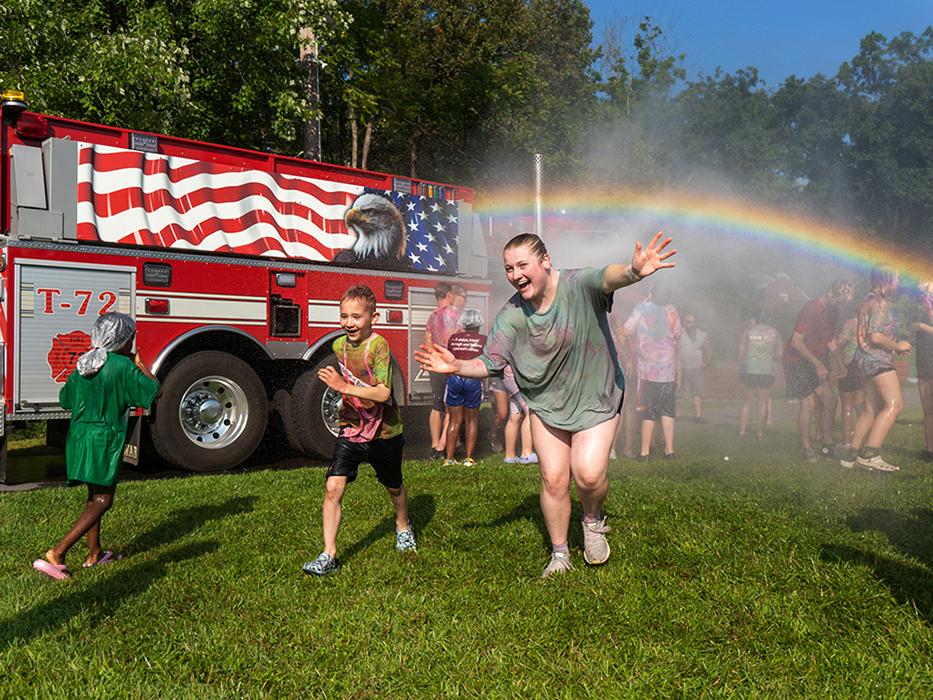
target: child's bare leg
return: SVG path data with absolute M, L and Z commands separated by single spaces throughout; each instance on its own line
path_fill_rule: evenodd
M 740 413 L 740 418 L 739 433 L 740 437 L 745 437 L 747 428 L 747 424 L 750 407 L 754 390 L 746 387 L 744 401 Z
M 521 456 L 526 457 L 531 455 L 534 449 L 532 426 L 531 418 L 529 413 L 524 413 L 522 419 L 520 432 L 521 436 Z
M 642 422 L 641 447 L 640 455 L 644 457 L 649 455 L 656 421 L 644 419 Z
M 517 455 L 517 445 L 520 428 L 524 433 L 522 422 L 525 419 L 522 413 L 510 413 L 505 429 L 504 438 L 505 436 L 505 459 L 514 459 Z
M 408 512 L 407 495 L 407 489 L 403 483 L 397 488 L 392 488 L 386 487 L 389 494 L 395 510 L 396 520 L 396 531 L 402 531 L 410 528 L 410 521 Z
M 329 476 L 326 481 L 325 497 L 323 503 L 322 512 L 324 551 L 332 557 L 336 557 L 336 541 L 342 514 L 342 497 L 346 488 L 347 476 Z
M 465 430 L 465 449 L 467 458 L 472 458 L 478 434 L 479 412 L 479 408 L 464 408 Z
M 46 559 L 53 564 L 63 564 L 67 553 L 76 542 L 96 526 L 98 535 L 100 520 L 112 505 L 115 487 L 108 487 L 88 485 L 88 498 L 84 510 L 64 538 L 53 548 L 46 553 Z M 99 552 L 99 540 L 97 546 Z
M 447 426 L 446 449 L 447 458 L 452 461 L 455 455 L 456 449 L 459 439 L 459 435 L 464 416 L 464 406 L 452 406 L 448 405 L 447 410 L 448 422 Z
M 758 389 L 756 401 L 757 419 L 757 438 L 762 439 L 767 421 L 767 413 L 770 400 L 770 389 Z
M 675 421 L 674 417 L 662 415 L 661 420 L 662 434 L 663 434 L 665 454 L 674 454 L 674 433 Z

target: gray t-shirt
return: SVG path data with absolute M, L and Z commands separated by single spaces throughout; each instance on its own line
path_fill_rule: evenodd
M 500 374 L 507 364 L 512 366 L 517 383 L 530 408 L 549 426 L 570 431 L 580 431 L 602 423 L 617 414 L 621 407 L 624 390 L 624 378 L 612 338 L 607 314 L 611 308 L 612 296 L 603 292 L 604 269 L 561 270 L 555 297 L 547 311 L 538 312 L 517 293 L 505 304 L 496 317 L 481 358 L 491 374 Z
M 707 336 L 707 332 L 696 328 L 693 339 L 686 330 L 680 337 L 678 341 L 678 352 L 683 370 L 692 370 L 701 368 L 703 365 L 703 349 Z

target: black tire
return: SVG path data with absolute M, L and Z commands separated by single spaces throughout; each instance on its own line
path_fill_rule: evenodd
M 249 458 L 261 441 L 267 425 L 269 407 L 264 385 L 254 370 L 244 361 L 228 353 L 216 351 L 202 351 L 191 355 L 172 367 L 162 385 L 162 392 L 156 404 L 150 424 L 153 446 L 163 459 L 184 469 L 203 472 L 234 468 Z
M 318 371 L 326 366 L 338 367 L 334 357 L 326 357 L 311 368 L 299 375 L 289 390 L 279 394 L 278 408 L 284 426 L 287 439 L 293 450 L 306 456 L 327 459 L 331 457 L 336 436 L 336 421 L 333 411 L 340 396 L 328 388 L 318 377 Z

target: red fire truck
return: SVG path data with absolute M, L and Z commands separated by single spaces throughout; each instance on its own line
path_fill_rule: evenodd
M 0 323 L 3 411 L 0 429 L 16 421 L 46 420 L 58 428 L 69 415 L 58 405 L 58 390 L 90 343 L 89 332 L 97 315 L 116 309 L 136 318 L 138 352 L 162 381 L 162 393 L 151 413 L 138 420 L 145 439 L 165 462 L 196 471 L 230 468 L 248 459 L 264 437 L 271 415 L 278 413 L 291 448 L 306 455 L 328 455 L 332 445 L 339 398 L 317 379 L 317 369 L 332 361 L 331 341 L 339 335 L 338 299 L 349 286 L 366 283 L 376 294 L 381 315 L 375 329 L 389 341 L 396 362 L 393 395 L 403 405 L 425 404 L 431 388 L 412 357 L 434 303 L 433 288 L 441 280 L 459 283 L 468 291 L 468 305 L 487 314 L 490 292 L 484 236 L 470 189 L 31 113 L 18 93 L 6 92 L 2 104 Z M 5 478 L 5 437 L 0 471 Z

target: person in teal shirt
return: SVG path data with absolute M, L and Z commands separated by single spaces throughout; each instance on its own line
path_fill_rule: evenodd
M 567 543 L 571 506 L 569 484 L 572 476 L 583 505 L 584 560 L 591 565 L 604 564 L 611 552 L 605 535 L 609 530 L 601 510 L 608 491 L 607 470 L 610 450 L 617 430 L 624 391 L 624 379 L 607 320 L 614 291 L 673 264 L 665 261 L 675 254 L 675 250 L 665 251 L 671 240 L 657 233 L 646 248 L 637 242 L 630 264 L 611 264 L 601 269 L 560 270 L 554 267 L 542 240 L 534 234 L 520 234 L 508 242 L 503 253 L 505 273 L 516 291 L 497 315 L 481 357 L 461 361 L 440 344 L 423 345 L 415 356 L 427 371 L 479 378 L 501 374 L 507 364 L 512 366 L 515 379 L 531 411 L 532 431 L 541 474 L 541 506 L 552 547 L 552 555 L 542 577 L 572 569 Z
M 83 567 L 109 563 L 121 557 L 100 547 L 101 518 L 111 507 L 121 467 L 129 407 L 149 408 L 159 392 L 159 383 L 132 349 L 136 329 L 134 319 L 122 313 L 107 313 L 98 318 L 91 332 L 91 349 L 78 358 L 76 369 L 68 378 L 59 395 L 61 407 L 71 411 L 71 420 L 66 441 L 66 468 L 68 484 L 85 483 L 88 489 L 88 498 L 84 510 L 65 537 L 42 558 L 33 562 L 34 569 L 54 579 L 65 579 L 71 575 L 65 563 L 66 554 L 81 537 L 87 536 L 88 554 Z

